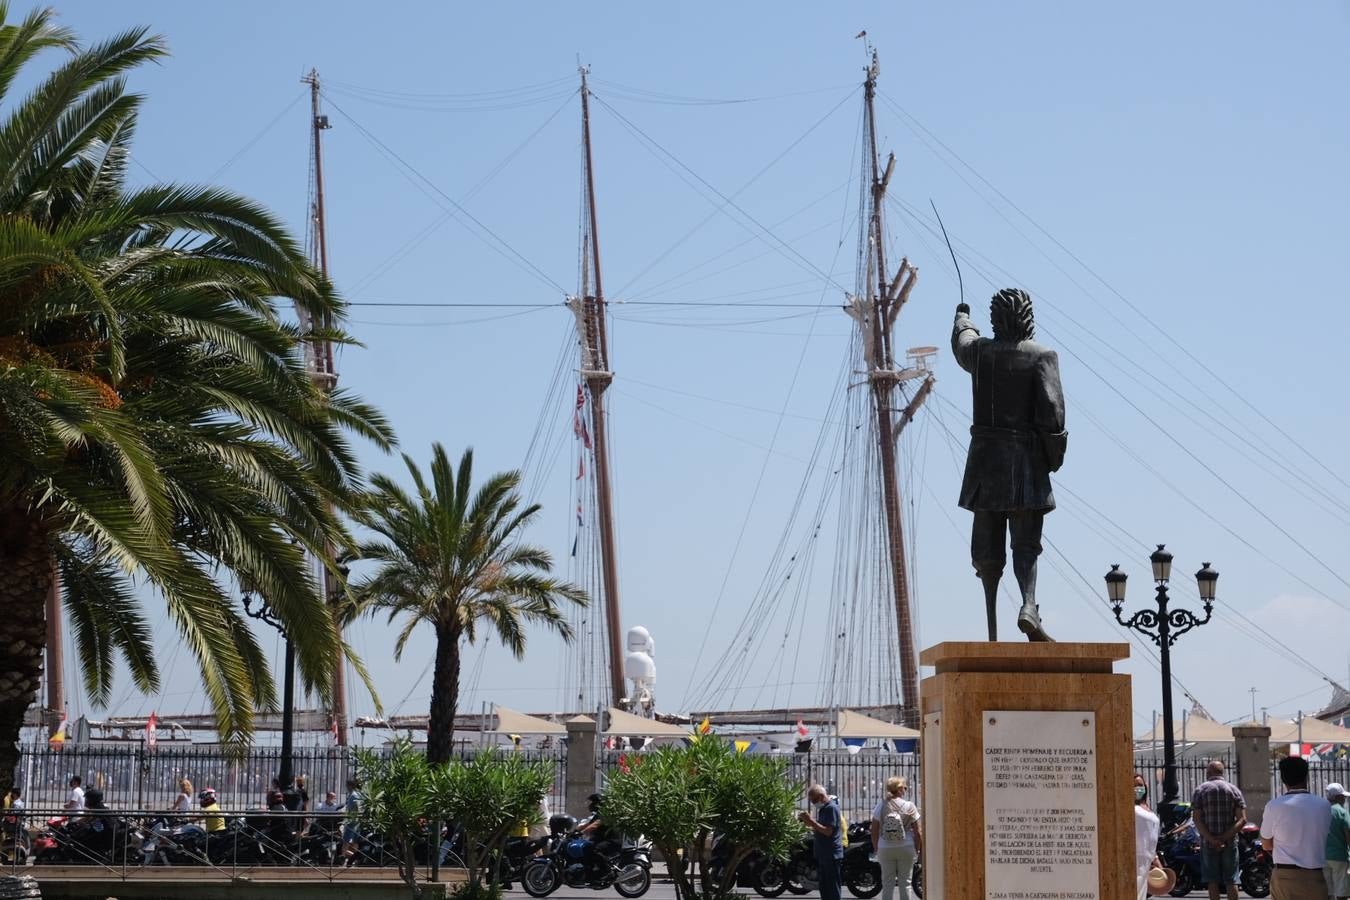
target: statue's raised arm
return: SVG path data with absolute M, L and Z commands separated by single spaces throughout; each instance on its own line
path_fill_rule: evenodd
M 1019 289 L 1004 289 L 993 296 L 991 306 L 992 338 L 981 338 L 965 304 L 958 307 L 952 333 L 952 350 L 961 367 L 971 374 L 973 400 L 971 438 L 959 503 L 974 514 L 972 529 L 972 561 L 985 593 L 989 640 L 997 640 L 996 592 L 1006 561 L 1006 545 L 1010 535 L 1014 568 L 1023 602 L 1016 624 L 1033 641 L 1052 640 L 1043 629 L 1035 596 L 1036 572 L 1044 515 L 1055 507 L 1049 475 L 1061 467 L 1067 446 L 1064 403 L 1056 353 L 1034 341 L 1034 320 L 1030 295 Z

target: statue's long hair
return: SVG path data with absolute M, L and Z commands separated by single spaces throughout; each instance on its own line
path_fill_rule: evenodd
M 991 320 L 995 340 L 1015 342 L 1034 339 L 1035 330 L 1031 296 L 1022 289 L 1006 288 L 993 295 L 991 302 Z

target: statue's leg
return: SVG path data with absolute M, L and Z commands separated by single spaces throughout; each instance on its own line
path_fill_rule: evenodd
M 972 529 L 972 561 L 977 574 L 983 584 L 985 597 L 989 641 L 997 641 L 997 589 L 1004 569 L 1006 558 L 1004 550 L 1007 532 L 1007 516 L 999 512 L 975 511 Z
M 1011 516 L 1010 525 L 1014 574 L 1018 582 L 1023 602 L 1018 618 L 1018 627 L 1032 641 L 1050 641 L 1054 640 L 1045 632 L 1040 619 L 1038 605 L 1035 599 L 1037 560 L 1042 551 L 1041 540 L 1044 512 L 1020 512 Z

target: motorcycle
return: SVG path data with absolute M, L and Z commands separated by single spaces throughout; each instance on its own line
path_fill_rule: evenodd
M 523 882 L 527 869 L 537 860 L 546 858 L 557 852 L 559 845 L 576 827 L 576 819 L 570 815 L 558 814 L 549 818 L 547 834 L 535 838 L 514 836 L 507 839 L 502 849 L 499 867 L 495 855 L 489 864 L 497 880 L 504 889 L 511 889 L 514 882 Z
M 124 819 L 103 812 L 74 819 L 59 817 L 49 819 L 46 826 L 31 843 L 31 853 L 34 864 L 119 864 L 139 856 L 139 841 Z
M 879 863 L 874 860 L 869 823 L 861 823 L 849 827 L 849 843 L 844 853 L 842 868 L 843 883 L 852 895 L 863 900 L 876 896 L 882 889 L 882 877 Z
M 864 823 L 849 827 L 849 845 L 845 850 L 841 866 L 842 882 L 853 896 L 865 900 L 878 894 L 882 887 L 880 866 L 872 857 L 870 826 Z M 803 839 L 791 853 L 785 867 L 785 884 L 788 891 L 798 896 L 819 890 L 819 876 L 812 837 Z
M 1271 854 L 1262 846 L 1259 825 L 1247 824 L 1239 831 L 1238 838 L 1240 885 L 1244 893 L 1253 898 L 1264 898 L 1270 895 L 1270 884 L 1273 865 Z
M 603 890 L 611 886 L 624 898 L 636 898 L 645 894 L 651 885 L 651 864 L 649 848 L 642 844 L 621 844 L 615 841 L 592 842 L 579 837 L 573 831 L 551 854 L 534 858 L 526 865 L 520 879 L 523 889 L 532 897 L 544 897 L 563 886 Z
M 0 826 L 3 830 L 2 840 L 0 840 L 0 859 L 6 865 L 12 867 L 25 865 L 31 852 L 31 841 L 27 830 L 24 826 L 19 815 L 10 814 L 4 816 Z
M 1164 866 L 1173 870 L 1176 875 L 1176 884 L 1169 895 L 1182 898 L 1199 886 L 1203 886 L 1204 882 L 1201 870 L 1201 839 L 1193 823 L 1188 820 L 1160 837 L 1157 853 Z
M 753 850 L 739 862 L 735 876 L 735 886 L 750 888 L 762 897 L 773 898 L 780 896 L 787 888 L 784 863 L 759 850 Z M 715 839 L 708 865 L 710 875 L 715 883 L 720 883 L 732 849 L 719 834 Z

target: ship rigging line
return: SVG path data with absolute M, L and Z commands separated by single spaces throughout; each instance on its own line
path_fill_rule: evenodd
M 457 220 L 472 234 L 495 251 L 524 271 L 557 290 L 560 295 L 567 296 L 567 290 L 559 283 L 517 250 L 503 238 L 477 218 L 452 197 L 366 128 L 341 106 L 330 99 L 325 93 L 325 99 L 369 141 L 389 159 L 397 161 L 396 169 L 425 195 L 432 196 L 417 182 L 418 178 L 433 192 L 453 207 L 458 213 Z M 478 230 L 459 220 L 459 216 L 469 220 Z
M 847 289 L 835 279 L 831 273 L 826 272 L 764 225 L 731 198 L 724 194 L 602 98 L 593 95 L 598 104 L 615 116 L 626 129 L 637 138 L 642 145 L 668 167 L 667 159 L 683 170 L 723 201 L 717 210 L 749 230 L 746 224 L 727 213 L 727 207 L 736 211 L 747 221 L 780 247 L 786 258 L 816 274 L 824 281 L 847 294 Z
M 1184 344 L 1177 339 L 1085 262 L 1043 226 L 1009 198 L 896 101 L 881 91 L 879 96 L 903 117 L 907 126 L 918 135 L 919 131 L 935 142 L 1085 271 L 1141 318 L 1178 351 L 1235 397 L 1278 434 L 1287 436 L 1288 432 L 1280 427 L 1242 393 L 1220 376 Z M 1290 440 L 1292 444 L 1330 476 L 1349 488 L 1350 482 L 1333 470 L 1301 442 Z M 950 168 L 950 163 L 933 149 L 921 136 L 920 141 Z M 1115 318 L 1108 308 L 1098 302 L 1100 306 Z M 1207 399 L 1223 407 L 1206 394 Z M 1092 294 L 1085 290 L 1086 295 L 1095 299 Z M 1198 390 L 1204 391 L 1187 379 Z
M 1330 683 L 1334 683 L 1330 677 L 1307 661 L 1305 657 L 1276 637 L 1258 626 L 1237 608 L 1229 604 L 1226 608 L 1245 623 L 1247 628 L 1242 628 L 1231 622 L 1227 623 L 1240 633 L 1262 645 L 1287 661 L 1292 662 Z M 1151 546 L 1128 532 L 1110 517 L 1103 514 L 1074 491 L 1061 480 L 1057 481 L 1056 486 L 1096 515 L 1097 519 L 1112 524 L 1122 536 L 1143 551 L 1149 550 Z M 947 436 L 950 444 L 958 442 L 935 408 L 932 413 Z M 958 416 L 968 420 L 968 416 L 944 396 L 935 393 L 936 400 L 954 410 Z M 1097 532 L 1107 544 L 1126 555 L 1132 551 L 1121 546 L 1118 541 Z M 1195 501 L 1178 489 L 1172 488 L 1181 498 L 1195 506 Z M 1109 438 L 1124 446 L 1115 434 L 1106 429 Z M 1181 577 L 1193 582 L 1193 577 L 1183 574 Z M 1088 418 L 1101 427 L 1090 414 L 1085 412 Z
M 1142 407 L 1122 391 L 1078 353 L 1071 344 L 1060 340 L 1063 349 L 1099 380 L 1112 392 L 1238 499 L 1340 583 L 1350 588 L 1350 581 L 1339 574 L 1319 556 L 1243 493 L 1198 454 L 1168 430 Z M 1262 553 L 1261 555 L 1324 598 L 1348 611 L 1350 606 L 1318 590 L 1303 578 Z M 1203 514 L 1245 545 L 1259 553 L 1253 545 L 1199 504 L 1189 501 Z M 1146 464 L 1132 451 L 1127 451 L 1166 484 L 1171 485 L 1161 474 Z M 976 267 L 976 271 L 993 284 L 987 273 Z M 1090 413 L 1084 413 L 1093 421 Z
M 622 294 L 698 232 L 709 222 L 724 212 L 725 207 L 746 191 L 787 156 L 828 120 L 851 99 L 853 92 L 851 91 L 767 163 L 747 181 L 730 195 L 724 198 L 724 202 L 693 226 L 617 290 L 615 294 Z
M 452 211 L 443 211 L 440 215 L 402 245 L 368 273 L 353 284 L 350 292 L 358 293 L 380 278 L 390 269 L 431 236 L 444 222 L 453 217 Z M 467 203 L 491 182 L 518 156 L 571 104 L 571 91 L 563 102 L 539 125 L 464 194 L 461 202 Z
M 1325 481 L 1316 484 L 1309 475 L 1300 470 L 1292 469 L 1267 449 L 1214 415 L 1209 409 L 1176 392 L 1154 372 L 1104 342 L 1099 335 L 1039 292 L 1037 297 L 1059 316 L 1079 330 L 1087 340 L 1099 342 L 1105 351 L 1100 357 L 1132 382 L 1151 394 L 1161 403 L 1179 412 L 1198 426 L 1203 427 L 1220 442 L 1304 498 L 1345 524 L 1350 524 L 1349 511 L 1344 502 L 1327 491 Z M 936 231 L 932 223 L 908 204 L 898 201 L 897 210 L 936 237 Z M 966 243 L 967 248 L 992 268 L 1017 283 L 1018 278 Z M 1237 447 L 1216 432 L 1217 427 L 1266 461 L 1254 459 L 1245 451 Z M 1272 465 L 1301 483 L 1303 487 L 1291 483 L 1272 470 Z M 974 267 L 991 286 L 998 286 L 987 272 Z M 1156 383 L 1159 389 L 1151 388 L 1140 379 L 1139 374 Z M 1177 406 L 1177 399 L 1190 408 L 1191 412 L 1186 412 Z M 1138 371 L 1139 376 L 1126 371 L 1122 363 Z M 915 232 L 916 237 L 927 246 L 923 233 Z M 1208 420 L 1212 426 L 1204 426 L 1201 420 Z M 1043 325 L 1042 330 L 1049 334 L 1051 330 Z
M 1110 627 L 1114 628 L 1116 624 L 1109 619 L 1098 603 L 1094 602 L 1096 597 L 1091 588 L 1091 583 L 1048 536 L 1045 541 L 1066 567 L 1074 573 L 1079 582 L 1069 578 L 1066 573 L 1054 559 L 1047 558 L 1047 562 L 1073 589 L 1074 595 L 1087 606 Z M 959 453 L 960 443 L 935 406 L 926 408 L 928 415 L 936 423 L 943 434 L 954 465 L 960 470 Z M 1159 653 L 1137 633 L 1129 631 L 1126 638 L 1138 646 L 1155 670 L 1162 672 Z M 1194 694 L 1187 689 L 1174 672 L 1171 680 L 1191 702 L 1198 702 Z M 1005 598 L 1015 603 L 1020 602 L 1005 592 Z M 953 520 L 948 516 L 949 523 L 960 533 Z M 1085 595 L 1077 582 L 1088 587 Z M 933 493 L 925 478 L 925 488 Z M 955 409 L 954 404 L 941 398 L 946 403 Z

